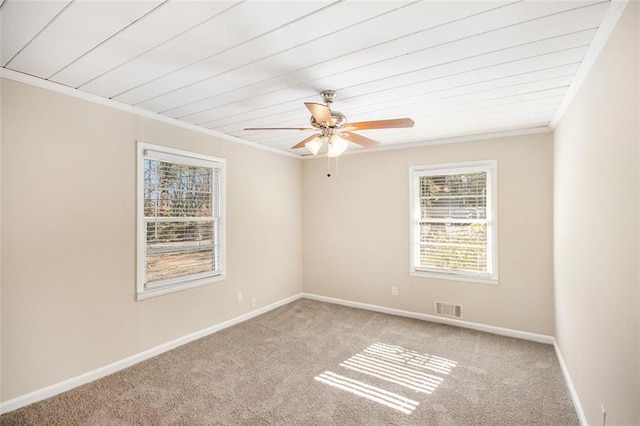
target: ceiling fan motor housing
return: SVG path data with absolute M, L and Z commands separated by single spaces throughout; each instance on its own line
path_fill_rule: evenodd
M 334 121 L 334 125 L 330 126 L 326 123 L 319 124 L 312 115 L 310 119 L 310 124 L 315 128 L 321 129 L 325 128 L 329 128 L 340 129 L 345 125 L 347 121 L 347 117 L 343 113 L 336 111 L 330 111 L 331 116 Z

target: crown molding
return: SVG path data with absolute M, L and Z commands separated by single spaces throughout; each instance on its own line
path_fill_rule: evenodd
M 341 157 L 348 155 L 367 154 L 379 152 L 417 148 L 440 145 L 473 141 L 493 139 L 551 132 L 553 130 L 547 125 L 541 124 L 538 126 L 500 131 L 464 135 L 448 138 L 433 139 L 419 142 L 395 144 L 391 145 L 383 145 L 346 151 Z M 326 157 L 326 152 L 322 154 L 314 155 L 309 154 L 302 156 L 302 160 L 310 160 Z
M 26 74 L 4 68 L 0 68 L 0 78 L 11 80 L 63 94 L 87 101 L 119 110 L 167 124 L 204 134 L 231 142 L 289 157 L 298 159 L 302 158 L 300 155 L 267 146 L 232 136 L 213 130 L 175 119 L 134 106 L 125 104 L 106 98 L 57 83 L 39 78 Z

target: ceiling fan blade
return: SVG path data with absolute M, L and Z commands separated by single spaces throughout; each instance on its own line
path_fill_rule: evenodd
M 393 119 L 372 121 L 368 121 L 349 123 L 344 127 L 350 130 L 362 130 L 377 129 L 394 128 L 398 128 L 413 127 L 415 123 L 412 119 L 408 118 L 402 118 L 398 119 Z
M 319 135 L 314 134 L 306 138 L 297 144 L 292 147 L 291 148 L 291 149 L 295 149 L 304 147 L 306 143 L 307 143 Z
M 316 130 L 318 129 L 310 128 L 304 128 L 284 127 L 253 127 L 251 128 L 245 128 L 242 130 L 297 130 L 301 131 L 312 130 Z
M 328 106 L 321 104 L 308 102 L 304 102 L 305 105 L 311 113 L 315 120 L 318 124 L 322 124 L 326 123 L 330 126 L 333 126 L 335 123 L 331 115 L 331 112 Z
M 343 139 L 365 147 L 370 147 L 380 145 L 380 142 L 374 140 L 354 133 L 348 131 L 342 132 L 338 135 Z

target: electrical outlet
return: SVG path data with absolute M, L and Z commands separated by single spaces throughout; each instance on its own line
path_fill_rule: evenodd
M 602 414 L 601 415 L 601 426 L 606 426 L 606 411 L 603 405 L 601 404 L 600 406 Z
M 392 286 L 391 289 L 391 295 L 394 296 L 398 296 L 398 287 L 394 286 Z
M 255 297 L 251 299 L 251 306 L 254 307 L 256 306 L 257 302 L 256 298 Z
M 242 302 L 243 298 L 242 292 L 240 291 L 238 291 L 237 294 L 237 301 L 238 303 Z

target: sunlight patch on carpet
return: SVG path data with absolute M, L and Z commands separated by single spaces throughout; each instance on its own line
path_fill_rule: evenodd
M 424 369 L 448 375 L 457 364 L 457 362 L 445 358 L 427 354 L 422 354 L 416 351 L 406 349 L 396 345 L 390 345 L 382 343 L 374 343 L 362 352 L 374 355 L 381 359 L 391 360 L 397 362 L 419 369 Z
M 316 380 L 329 385 L 352 393 L 376 402 L 409 415 L 419 404 L 419 402 L 368 384 L 343 376 L 327 371 L 313 378 Z
M 418 393 L 432 394 L 445 380 L 443 376 L 450 374 L 458 362 L 448 359 L 407 349 L 400 346 L 377 342 L 373 344 L 339 364 L 342 368 L 401 386 Z M 406 397 L 348 377 L 327 371 L 315 377 L 317 381 L 333 386 L 387 406 L 409 415 L 420 403 Z

